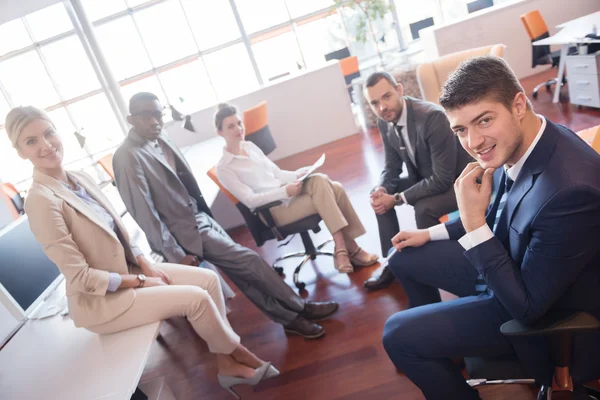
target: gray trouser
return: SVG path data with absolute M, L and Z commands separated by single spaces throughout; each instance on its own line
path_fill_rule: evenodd
M 297 317 L 298 313 L 304 309 L 304 300 L 298 296 L 266 262 L 255 252 L 234 242 L 216 221 L 204 213 L 200 213 L 195 216 L 203 244 L 203 251 L 202 258 L 220 268 L 247 297 L 263 312 L 274 321 L 286 325 Z
M 412 204 L 415 210 L 416 225 L 418 229 L 424 229 L 439 224 L 438 218 L 458 209 L 457 203 L 453 185 L 447 192 L 436 195 L 423 198 Z M 376 215 L 379 231 L 382 254 L 386 256 L 391 246 L 391 240 L 400 230 L 398 218 L 394 207 L 381 215 Z M 407 178 L 402 178 L 395 192 L 401 192 L 407 189 L 413 185 L 415 182 Z

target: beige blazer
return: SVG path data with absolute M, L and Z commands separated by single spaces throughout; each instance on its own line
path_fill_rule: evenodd
M 118 215 L 97 184 L 84 172 L 69 172 L 88 193 L 112 215 L 115 221 L 117 234 L 82 200 L 57 180 L 34 169 L 33 182 L 25 203 L 25 209 L 32 231 L 48 257 L 56 264 L 66 280 L 66 291 L 70 315 L 77 327 L 90 327 L 110 321 L 124 312 L 133 304 L 135 297 L 135 289 L 126 289 L 108 293 L 109 273 L 130 274 L 130 265 L 137 265 L 129 240 L 128 235 Z

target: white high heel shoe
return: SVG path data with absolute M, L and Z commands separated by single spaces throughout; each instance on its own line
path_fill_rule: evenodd
M 238 399 L 241 399 L 240 395 L 235 392 L 232 386 L 244 384 L 254 386 L 263 379 L 265 375 L 271 366 L 271 362 L 267 362 L 255 370 L 255 372 L 253 376 L 249 378 L 244 378 L 228 376 L 218 375 L 218 380 L 220 385 Z

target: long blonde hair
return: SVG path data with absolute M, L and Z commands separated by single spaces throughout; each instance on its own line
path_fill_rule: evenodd
M 10 141 L 15 149 L 18 147 L 18 140 L 25 127 L 32 122 L 40 119 L 48 122 L 51 126 L 55 128 L 55 126 L 45 111 L 32 106 L 23 106 L 14 108 L 6 115 L 5 127 Z

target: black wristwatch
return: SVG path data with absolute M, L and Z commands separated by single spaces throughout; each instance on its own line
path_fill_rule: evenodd
M 395 202 L 395 206 L 398 206 L 403 204 L 404 202 L 400 193 L 396 193 L 394 196 Z

